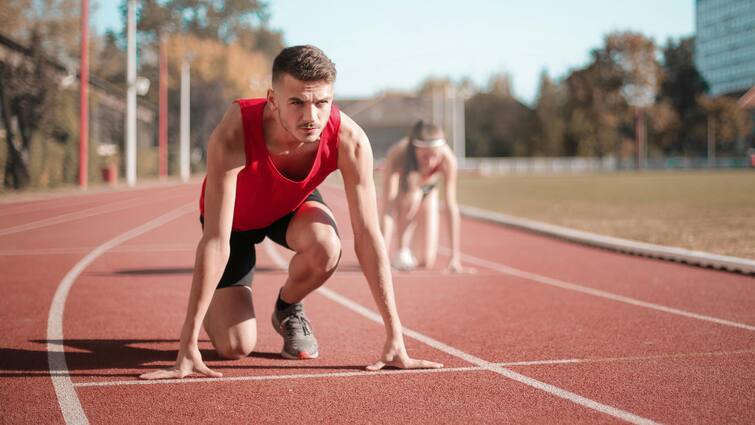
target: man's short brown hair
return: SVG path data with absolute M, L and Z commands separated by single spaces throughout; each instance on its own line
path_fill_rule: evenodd
M 272 77 L 272 82 L 277 82 L 282 78 L 284 74 L 288 74 L 300 81 L 324 81 L 331 83 L 335 81 L 336 77 L 336 71 L 335 64 L 327 57 L 323 51 L 316 47 L 311 45 L 302 45 L 284 48 L 276 57 L 273 64 Z

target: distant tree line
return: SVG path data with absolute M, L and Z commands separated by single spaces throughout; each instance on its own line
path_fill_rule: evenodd
M 735 98 L 708 96 L 708 86 L 694 65 L 694 38 L 670 39 L 660 50 L 651 39 L 635 32 L 615 32 L 605 36 L 603 46 L 592 50 L 590 63 L 581 68 L 572 70 L 562 79 L 554 80 L 545 72 L 541 74 L 538 95 L 531 108 L 516 99 L 512 93 L 510 78 L 507 74 L 494 76 L 486 89 L 477 90 L 466 100 L 466 156 L 580 156 L 636 158 L 638 130 L 645 135 L 649 155 L 706 156 L 709 123 L 713 121 L 715 148 L 723 153 L 735 154 L 742 152 L 751 129 L 751 122 L 747 112 L 739 108 Z M 426 91 L 432 86 L 450 81 L 425 81 L 419 92 Z M 457 86 L 470 86 L 466 79 Z
M 164 45 L 168 60 L 168 91 L 170 167 L 176 169 L 176 142 L 179 135 L 180 67 L 183 60 L 191 60 L 191 125 L 192 145 L 201 148 L 232 99 L 263 94 L 267 86 L 272 60 L 283 46 L 282 34 L 268 28 L 269 14 L 267 2 L 240 0 L 141 0 L 137 3 L 137 27 L 138 75 L 150 79 L 151 88 L 144 98 L 152 105 L 158 105 L 159 60 L 160 44 Z M 4 167 L 0 188 L 21 189 L 29 186 L 44 187 L 73 183 L 77 180 L 79 131 L 78 116 L 78 91 L 62 83 L 65 72 L 61 66 L 70 71 L 77 70 L 80 55 L 79 0 L 0 0 L 0 33 L 22 44 L 32 57 L 19 61 L 0 61 L 0 143 L 0 161 Z M 124 25 L 121 31 L 110 31 L 103 35 L 90 33 L 90 74 L 124 90 L 126 86 L 126 26 L 127 0 L 121 0 L 120 7 Z M 123 149 L 123 126 L 107 130 Z M 96 163 L 96 152 L 90 142 L 90 170 Z M 112 126 L 114 123 L 100 122 L 99 126 Z M 92 169 L 90 180 L 96 174 Z

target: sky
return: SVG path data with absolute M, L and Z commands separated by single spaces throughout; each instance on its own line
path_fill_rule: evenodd
M 561 78 L 589 62 L 591 49 L 601 47 L 604 35 L 612 31 L 636 31 L 652 38 L 661 46 L 669 39 L 694 35 L 694 0 L 529 0 L 525 1 L 497 0 L 424 0 L 338 1 L 270 0 L 270 27 L 282 31 L 286 45 L 311 44 L 318 46 L 335 62 L 338 72 L 336 96 L 346 98 L 372 96 L 384 90 L 414 90 L 428 77 L 449 78 L 456 82 L 467 77 L 480 87 L 485 87 L 492 75 L 507 71 L 512 77 L 514 96 L 531 105 L 536 97 L 540 74 L 544 69 L 553 78 Z M 122 28 L 117 6 L 120 1 L 101 0 L 91 14 L 97 32 Z

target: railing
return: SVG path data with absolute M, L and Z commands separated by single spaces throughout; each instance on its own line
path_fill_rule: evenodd
M 504 158 L 465 158 L 460 161 L 460 168 L 466 171 L 472 171 L 484 174 L 524 174 L 528 173 L 545 174 L 595 172 L 605 171 L 605 172 L 637 170 L 635 159 L 619 160 L 614 157 L 595 158 L 588 157 L 506 157 Z M 737 157 L 718 157 L 713 162 L 704 157 L 678 157 L 648 158 L 643 169 L 650 170 L 677 170 L 714 168 L 719 169 L 739 169 L 755 167 L 755 158 L 747 156 Z

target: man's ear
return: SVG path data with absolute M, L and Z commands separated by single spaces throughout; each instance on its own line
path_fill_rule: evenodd
M 278 106 L 275 99 L 275 94 L 274 89 L 270 88 L 267 91 L 267 96 L 266 94 L 267 101 L 270 105 L 272 110 L 277 110 Z

